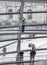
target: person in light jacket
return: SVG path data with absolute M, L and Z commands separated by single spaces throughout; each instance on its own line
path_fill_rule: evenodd
M 25 26 L 25 18 L 23 16 L 21 22 L 22 20 L 22 27 L 21 25 L 22 29 L 22 32 L 24 32 Z

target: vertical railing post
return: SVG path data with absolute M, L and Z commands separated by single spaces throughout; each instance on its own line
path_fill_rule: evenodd
M 23 16 L 23 14 L 24 4 L 23 0 L 21 0 L 20 12 L 20 16 L 19 23 L 19 33 L 21 29 L 21 19 Z M 20 61 L 20 57 L 19 52 L 20 52 L 20 48 L 21 44 L 20 46 L 21 42 L 21 34 L 18 34 L 18 39 L 17 50 L 18 51 L 16 60 L 19 61 Z M 20 65 L 19 62 L 18 65 Z
M 24 53 L 23 52 L 19 52 L 20 56 L 20 62 L 21 64 L 19 65 L 24 65 L 23 60 L 23 55 Z

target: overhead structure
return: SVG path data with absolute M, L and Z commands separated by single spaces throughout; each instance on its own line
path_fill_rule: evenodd
M 45 16 L 44 17 L 44 19 L 43 16 L 41 20 L 42 21 L 38 20 L 36 24 L 35 22 L 37 21 L 33 20 L 32 22 L 32 18 L 29 22 L 27 22 L 29 19 L 26 21 L 25 28 L 24 32 L 21 31 L 21 19 L 23 16 L 27 17 L 25 16 L 31 13 L 31 15 L 35 15 L 38 14 L 36 15 L 41 14 L 47 14 L 47 10 L 43 10 L 43 9 L 43 5 L 41 4 L 47 3 L 47 0 L 43 1 L 45 0 L 0 0 L 1 2 L 5 2 L 6 3 L 7 2 L 14 2 L 12 3 L 16 2 L 14 3 L 19 2 L 22 4 L 19 6 L 15 6 L 17 5 L 17 4 L 14 6 L 11 4 L 12 5 L 14 9 L 15 10 L 16 7 L 18 7 L 19 10 L 18 11 L 12 11 L 11 10 L 10 8 L 10 10 L 9 12 L 4 12 L 4 10 L 1 14 L 0 12 L 0 16 L 5 16 L 3 17 L 7 16 L 6 17 L 10 15 L 10 19 L 12 14 L 14 19 L 14 20 L 12 19 L 12 21 L 8 20 L 3 20 L 2 25 L 3 25 L 5 26 L 0 26 L 0 44 L 4 42 L 5 45 L 0 46 L 0 49 L 2 49 L 3 47 L 4 56 L 5 59 L 5 54 L 7 56 L 8 55 L 9 57 L 9 54 L 13 54 L 17 55 L 13 58 L 15 58 L 14 62 L 10 61 L 12 62 L 6 62 L 0 63 L 0 64 L 4 65 L 2 64 L 12 64 L 10 63 L 14 64 L 18 63 L 18 65 L 19 65 L 20 62 L 22 65 L 24 64 L 22 63 L 28 63 L 31 61 L 25 61 L 23 60 L 24 56 L 26 58 L 23 54 L 24 53 L 25 55 L 27 51 L 30 55 L 30 51 L 32 51 L 32 49 L 26 50 L 21 50 L 21 42 L 23 45 L 23 40 L 24 42 L 25 40 L 24 45 L 26 41 L 26 45 L 24 46 L 25 48 L 28 42 L 28 40 L 31 40 L 30 43 L 31 41 L 32 43 L 32 38 L 34 43 L 34 40 L 39 39 L 47 38 L 47 20 L 44 21 L 43 20 L 44 20 Z M 34 2 L 36 6 L 36 2 L 38 5 L 38 2 L 41 6 L 40 7 L 42 6 L 42 9 L 41 7 L 42 10 L 37 10 L 38 11 L 35 10 L 30 12 L 26 11 L 24 11 L 26 7 L 29 7 L 30 10 L 30 7 L 32 7 L 32 5 L 31 3 L 31 6 L 26 6 L 25 7 L 25 3 L 30 3 L 28 2 L 33 3 L 34 5 Z M 16 43 L 16 41 L 17 41 L 17 46 L 15 45 L 16 48 L 14 52 L 14 50 L 12 51 L 13 50 L 6 52 L 6 49 L 4 49 L 9 47 L 7 46 L 9 46 Z M 47 48 L 42 48 L 38 49 L 35 49 L 36 53 L 36 54 L 41 51 L 41 52 L 45 50 L 46 52 L 47 50 Z M 11 22 L 11 25 L 5 25 L 4 23 L 5 21 L 8 22 L 6 21 Z M 18 15 L 19 17 L 18 25 L 17 22 L 16 24 L 17 21 L 15 19 L 16 18 L 18 17 L 14 15 Z M 13 41 L 15 42 L 9 43 L 11 44 L 6 44 L 6 43 Z M 0 56 L 2 56 L 3 54 L 2 52 L 0 52 Z M 35 62 L 38 62 L 39 60 L 36 60 L 35 58 Z M 2 5 L 4 6 L 6 4 Z M 12 7 L 9 5 L 10 7 L 11 8 Z M 15 21 L 16 21 L 15 24 L 14 22 Z M 13 25 L 13 22 L 14 24 L 16 25 Z M 37 57 L 38 56 L 34 57 L 37 58 Z M 43 60 L 47 60 L 47 59 L 45 59 Z M 12 47 L 14 48 L 13 45 Z M 7 3 L 9 4 L 10 4 L 10 3 Z M 37 18 L 39 19 L 39 17 Z M 41 22 L 43 21 L 43 23 Z M 13 40 L 17 40 L 15 41 Z M 22 54 L 22 58 L 21 56 Z M 45 5 L 44 6 L 45 8 Z M 40 17 L 41 19 L 41 16 Z M 46 54 L 47 56 L 47 53 Z M 42 60 L 41 58 L 40 61 L 41 59 Z
M 33 3 L 37 2 L 41 2 L 46 3 L 47 1 L 47 0 L 22 0 L 25 2 L 35 2 Z M 13 1 L 17 2 L 21 2 L 21 0 L 0 0 L 1 1 L 12 1 L 15 2 Z

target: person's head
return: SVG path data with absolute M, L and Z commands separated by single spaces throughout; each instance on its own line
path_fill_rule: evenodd
M 22 20 L 25 21 L 25 19 L 26 18 L 22 17 Z
M 25 18 L 23 17 L 20 18 L 21 21 L 25 21 Z
M 33 47 L 35 47 L 34 43 L 32 46 Z

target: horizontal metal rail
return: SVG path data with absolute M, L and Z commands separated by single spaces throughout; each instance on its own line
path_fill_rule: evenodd
M 29 63 L 30 65 L 30 61 L 21 61 L 23 62 L 18 61 L 15 61 L 11 62 L 1 62 L 0 65 L 4 65 L 11 64 L 15 64 L 26 63 L 24 64 Z M 34 60 L 34 62 L 46 61 L 47 61 L 47 59 L 43 60 Z M 32 62 L 31 61 L 31 63 L 32 63 Z
M 4 65 L 11 64 L 15 64 L 26 63 L 30 63 L 30 61 L 21 61 L 23 62 L 18 61 L 15 61 L 11 62 L 1 62 L 0 65 Z M 43 60 L 37 60 L 33 62 L 39 62 Z M 44 59 L 43 61 L 45 61 Z
M 21 34 L 21 35 L 28 34 L 47 34 L 47 31 L 42 32 L 44 31 L 30 31 L 32 32 L 27 32 L 21 33 L 23 32 L 18 32 L 10 33 L 12 32 L 6 33 L 4 33 L 0 32 L 0 36 L 12 35 L 16 35 Z
M 17 51 L 13 51 L 9 52 L 6 52 L 6 54 L 14 54 L 19 52 Z M 47 50 L 47 48 L 41 48 L 39 49 L 34 50 L 37 51 Z M 30 49 L 28 50 L 20 50 L 21 53 L 21 51 L 26 52 L 30 52 L 32 50 Z M 0 53 L 0 56 L 4 54 L 2 53 Z
M 24 0 L 24 2 L 28 2 L 39 3 L 47 3 L 47 0 L 43 1 L 45 0 Z M 5 1 L 16 2 L 21 2 L 21 0 L 0 0 L 1 1 Z
M 34 14 L 38 13 L 36 14 L 41 13 L 47 13 L 47 11 L 34 11 L 30 12 L 23 12 L 23 14 L 32 14 L 30 13 Z M 16 12 L 10 13 L 2 13 L 4 12 L 0 13 L 0 15 L 11 15 L 16 14 L 20 14 L 20 12 Z
M 29 31 L 35 31 L 33 32 L 38 31 L 47 31 L 46 29 L 42 30 L 44 29 L 39 29 L 31 30 L 33 29 L 31 29 L 24 30 L 25 32 L 27 31 L 31 32 Z M 1 31 L 5 31 L 6 32 L 7 31 L 12 32 L 15 31 L 13 32 L 18 31 L 18 32 L 22 30 L 0 30 Z
M 36 37 L 29 37 L 21 38 L 21 40 L 33 39 L 38 39 L 43 38 L 47 38 L 47 36 L 38 36 Z M 10 41 L 17 40 L 18 40 L 18 38 L 14 38 L 12 39 L 8 39 L 0 40 L 0 42 Z
M 4 26 L 0 27 L 0 29 L 3 29 L 6 28 L 4 29 L 9 28 L 15 28 L 19 26 L 7 26 L 3 27 Z
M 26 24 L 25 27 L 32 27 L 43 26 L 47 26 L 47 24 L 28 24 L 30 25 Z M 20 26 L 18 25 L 14 26 L 7 26 L 3 27 L 5 26 L 0 27 L 0 29 L 12 28 L 15 28 Z

